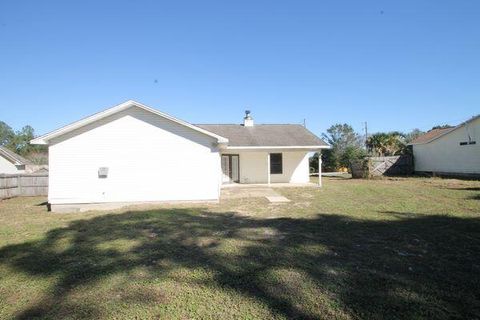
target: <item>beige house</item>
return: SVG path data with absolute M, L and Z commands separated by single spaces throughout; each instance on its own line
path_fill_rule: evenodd
M 53 210 L 90 204 L 172 201 L 218 201 L 222 186 L 235 183 L 256 184 L 292 183 L 309 183 L 309 172 L 308 153 L 330 147 L 301 125 L 256 125 L 248 112 L 240 125 L 194 125 L 137 102 L 131 100 L 66 126 L 33 140 L 33 144 L 47 144 L 49 148 L 49 193 L 48 200 Z
M 410 143 L 412 145 L 414 160 L 414 168 L 416 172 L 422 172 L 443 174 L 480 175 L 480 115 L 452 128 L 440 129 L 434 129 L 419 137 Z

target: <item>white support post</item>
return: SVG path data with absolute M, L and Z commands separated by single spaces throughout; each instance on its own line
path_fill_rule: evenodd
M 270 153 L 267 152 L 267 182 L 269 186 L 271 184 L 270 169 Z
M 321 151 L 319 151 L 318 154 L 318 186 L 321 187 L 322 187 L 322 170 L 321 166 L 322 162 L 321 155 Z

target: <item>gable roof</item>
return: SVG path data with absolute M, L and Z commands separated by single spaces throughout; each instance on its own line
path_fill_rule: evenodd
M 228 147 L 290 147 L 297 147 L 329 148 L 329 145 L 309 131 L 304 126 L 295 124 L 260 124 L 252 126 L 245 126 L 237 124 L 198 124 L 199 127 L 225 137 L 229 139 Z
M 123 103 L 75 122 L 29 141 L 33 144 L 48 144 L 51 139 L 56 138 L 94 122 L 132 107 L 137 107 L 169 120 L 214 138 L 217 139 L 218 143 L 226 145 L 228 142 L 228 147 L 267 148 L 265 147 L 281 148 L 310 148 L 315 149 L 330 148 L 330 146 L 301 125 L 293 124 L 263 124 L 247 127 L 238 124 L 208 124 L 194 125 L 176 118 L 140 103 L 132 100 L 129 100 Z
M 132 107 L 137 107 L 156 115 L 206 135 L 217 139 L 218 143 L 227 143 L 228 139 L 179 119 L 135 101 L 129 100 L 125 102 L 80 120 L 31 140 L 30 143 L 35 144 L 48 144 L 51 139 L 56 138 L 65 134 L 94 122 Z
M 408 145 L 420 144 L 424 144 L 429 143 L 437 139 L 470 123 L 480 118 L 480 115 L 477 115 L 466 121 L 454 127 L 449 128 L 437 129 L 433 129 L 411 141 Z
M 11 162 L 15 165 L 28 165 L 33 163 L 29 160 L 23 157 L 4 147 L 0 146 L 0 156 L 4 157 L 6 159 Z

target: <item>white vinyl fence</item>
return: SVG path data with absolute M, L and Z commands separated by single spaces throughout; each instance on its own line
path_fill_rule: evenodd
M 0 199 L 9 198 L 19 196 L 46 196 L 48 193 L 48 173 L 41 172 L 43 173 L 17 174 L 0 174 Z

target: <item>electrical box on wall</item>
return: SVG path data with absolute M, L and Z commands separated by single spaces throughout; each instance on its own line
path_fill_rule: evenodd
M 106 178 L 108 177 L 108 173 L 109 169 L 108 167 L 99 167 L 98 172 L 98 177 L 101 178 Z

